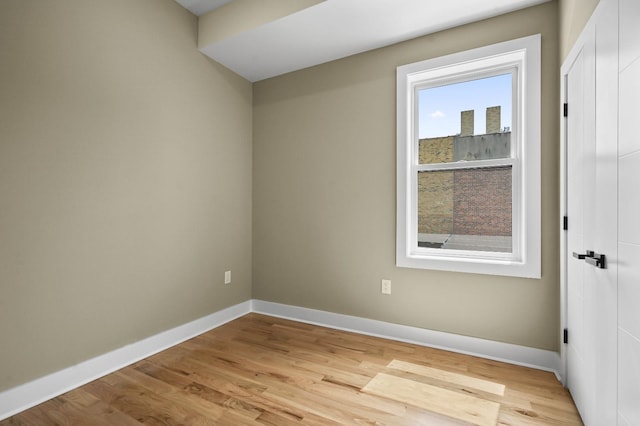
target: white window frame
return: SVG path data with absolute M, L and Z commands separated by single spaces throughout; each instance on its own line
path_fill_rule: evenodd
M 397 72 L 397 201 L 396 266 L 403 267 L 533 278 L 541 278 L 540 138 L 541 38 L 539 34 L 398 67 Z M 474 167 L 508 165 L 512 166 L 512 253 L 418 247 L 418 212 L 418 171 L 469 169 L 469 163 L 419 164 L 418 107 L 418 90 L 501 74 L 513 72 L 513 105 L 511 135 L 511 158 L 476 161 Z

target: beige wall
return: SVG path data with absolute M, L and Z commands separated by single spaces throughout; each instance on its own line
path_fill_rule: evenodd
M 0 391 L 14 386 L 251 298 L 251 127 L 252 89 L 251 84 L 201 55 L 196 49 L 197 19 L 172 0 L 120 0 L 98 1 L 74 0 L 2 0 L 0 8 Z M 233 283 L 225 287 L 223 280 L 225 269 L 233 270 Z
M 560 18 L 560 57 L 562 61 L 568 54 L 599 2 L 599 0 L 559 0 Z
M 559 318 L 557 93 L 559 64 L 558 3 L 554 2 L 260 82 L 253 86 L 253 156 L 252 151 L 252 85 L 196 51 L 197 19 L 172 0 L 113 0 L 98 3 L 81 0 L 3 0 L 0 4 L 0 274 L 0 387 L 1 391 L 246 300 L 252 297 L 557 351 Z M 543 34 L 543 280 L 531 280 L 395 268 L 395 70 L 396 66 L 539 32 Z M 577 0 L 561 0 L 562 40 L 569 40 L 582 24 L 570 19 Z M 380 295 L 380 278 L 393 280 L 393 294 Z M 224 270 L 233 270 L 233 284 L 222 285 Z
M 281 76 L 254 84 L 253 147 L 253 294 L 254 298 L 552 350 L 559 350 L 559 209 L 558 92 L 558 3 L 551 2 L 532 8 L 472 24 Z M 396 66 L 536 33 L 542 33 L 542 166 L 542 280 L 536 280 L 400 268 L 395 267 L 395 218 L 396 112 L 395 76 Z M 380 279 L 391 278 L 393 287 L 391 296 L 380 295 Z
M 320 3 L 325 0 L 234 0 L 200 17 L 198 29 L 198 47 L 202 49 L 209 45 L 263 25 Z

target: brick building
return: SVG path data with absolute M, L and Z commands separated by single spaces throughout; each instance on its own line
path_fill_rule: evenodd
M 509 166 L 439 171 L 420 172 L 418 176 L 418 229 L 420 245 L 430 247 L 444 247 L 452 236 L 475 236 L 504 237 L 497 239 L 506 243 L 505 247 L 496 251 L 510 250 L 510 238 L 512 234 L 512 172 Z M 419 160 L 421 164 L 448 163 L 464 161 L 506 158 L 510 156 L 510 145 L 511 131 L 502 131 L 500 121 L 500 106 L 486 108 L 486 133 L 474 136 L 474 111 L 461 111 L 461 131 L 459 135 L 420 139 L 419 144 Z

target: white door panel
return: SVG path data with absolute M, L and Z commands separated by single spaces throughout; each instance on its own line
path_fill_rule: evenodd
M 618 320 L 620 328 L 635 336 L 640 336 L 640 309 L 638 309 L 638 303 L 640 303 L 640 269 L 637 264 L 640 259 L 640 245 L 621 243 L 619 247 L 619 316 Z M 640 394 L 637 400 L 640 407 Z M 637 384 L 640 386 L 640 379 Z
M 638 153 L 621 158 L 619 162 L 619 187 L 620 201 L 624 204 L 624 208 L 621 208 L 619 213 L 620 241 L 626 243 L 640 244 L 640 197 L 637 195 L 640 190 L 639 186 L 640 182 L 639 170 L 640 164 L 640 151 Z
M 622 71 L 632 62 L 640 57 L 640 27 L 638 19 L 640 16 L 640 1 L 636 0 L 619 0 L 620 16 L 619 24 L 620 44 L 620 71 Z
M 620 117 L 619 130 L 619 155 L 624 156 L 636 151 L 640 150 L 640 137 L 638 137 L 638 114 L 640 110 L 638 103 L 640 98 L 640 59 L 633 63 L 630 67 L 620 74 L 619 81 L 620 92 L 619 101 L 619 113 Z M 640 28 L 640 24 L 636 26 Z
M 565 166 L 567 230 L 566 237 L 566 322 L 568 329 L 566 383 L 586 425 L 615 425 L 617 421 L 618 361 L 617 323 L 618 283 L 617 279 L 618 223 L 617 205 L 618 157 L 617 127 L 618 123 L 618 92 L 611 87 L 617 87 L 618 65 L 617 0 L 601 0 L 596 12 L 583 32 L 567 63 L 563 67 L 565 98 L 568 103 L 568 116 L 565 122 L 566 161 Z M 595 264 L 594 259 L 577 259 L 573 254 L 585 255 L 590 252 L 606 256 L 604 267 Z
M 629 425 L 640 425 L 640 389 L 639 385 L 640 381 L 640 341 L 633 336 L 621 329 L 619 336 L 619 400 L 618 404 L 619 416 L 623 418 Z
M 595 164 L 596 174 L 593 188 L 595 220 L 594 227 L 591 231 L 593 238 L 593 250 L 606 256 L 606 269 L 592 268 L 591 274 L 594 280 L 593 295 L 595 299 L 596 319 L 593 331 L 596 346 L 596 370 L 597 404 L 596 425 L 614 425 L 617 417 L 617 376 L 618 338 L 617 334 L 618 320 L 618 194 L 616 190 L 618 183 L 618 139 L 615 130 L 618 126 L 618 90 L 612 89 L 618 87 L 618 0 L 602 0 L 596 22 L 596 104 L 595 127 L 596 141 Z
M 585 43 L 568 71 L 566 79 L 566 96 L 569 106 L 567 126 L 567 214 L 569 221 L 567 236 L 567 301 L 567 319 L 569 334 L 567 353 L 567 385 L 585 423 L 590 424 L 595 418 L 596 396 L 594 374 L 595 361 L 590 337 L 594 319 L 592 290 L 594 282 L 589 278 L 590 266 L 582 259 L 575 258 L 573 254 L 585 254 L 588 247 L 592 247 L 589 230 L 594 223 L 592 193 L 589 189 L 595 183 L 595 134 L 593 126 L 595 121 L 595 85 L 593 91 L 588 90 L 591 81 L 595 81 L 594 43 Z
M 619 198 L 619 237 L 618 252 L 619 256 L 618 341 L 618 413 L 619 425 L 640 425 L 640 186 L 640 140 L 638 128 L 640 106 L 640 0 L 620 0 L 619 5 L 620 66 L 619 71 L 619 149 L 618 172 Z

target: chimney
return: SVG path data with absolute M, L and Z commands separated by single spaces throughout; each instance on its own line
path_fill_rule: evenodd
M 474 133 L 474 110 L 468 110 L 466 111 L 461 111 L 461 131 L 460 136 L 472 136 Z
M 486 134 L 499 133 L 501 130 L 501 106 L 494 106 L 486 108 Z

